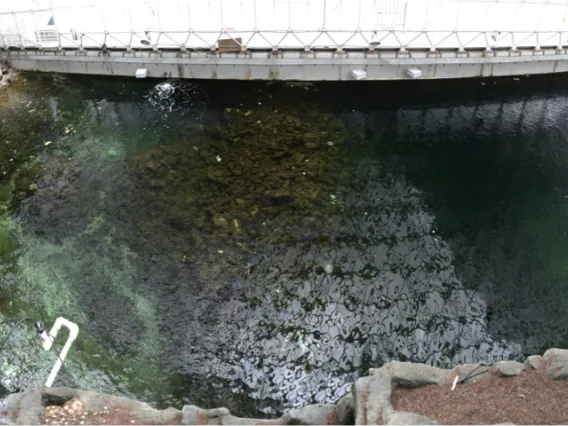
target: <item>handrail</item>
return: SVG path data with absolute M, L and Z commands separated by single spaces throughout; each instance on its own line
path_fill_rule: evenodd
M 473 48 L 485 48 L 489 50 L 496 48 L 509 48 L 515 51 L 518 46 L 539 48 L 546 45 L 557 46 L 561 49 L 568 45 L 568 30 L 553 30 L 537 31 L 531 30 L 513 31 L 439 30 L 395 30 L 359 31 L 338 30 L 334 31 L 320 30 L 310 30 L 288 31 L 281 30 L 265 31 L 206 31 L 160 31 L 106 32 L 100 31 L 75 34 L 70 32 L 55 32 L 59 42 L 34 42 L 19 33 L 0 32 L 0 48 L 24 48 L 28 47 L 45 48 L 59 47 L 64 48 L 125 48 L 130 49 L 147 47 L 147 44 L 134 45 L 134 36 L 138 36 L 138 40 L 143 40 L 145 35 L 161 35 L 163 42 L 150 45 L 156 50 L 160 48 L 201 49 L 206 48 L 215 49 L 218 41 L 224 37 L 233 39 L 242 51 L 258 48 L 271 48 L 275 50 L 298 49 L 310 50 L 324 47 L 341 50 L 347 48 L 366 49 L 397 48 L 403 50 L 428 48 L 433 51 L 439 48 L 456 48 L 461 50 Z M 311 35 L 312 40 L 305 44 L 287 42 L 284 37 L 271 44 L 266 38 L 272 36 L 293 34 L 305 36 Z M 320 36 L 328 36 L 327 40 L 333 40 L 332 35 L 349 35 L 347 42 L 319 42 Z M 249 46 L 250 35 L 264 35 L 264 45 Z M 193 44 L 186 44 L 182 41 L 176 41 L 174 37 L 183 35 L 185 40 L 193 38 Z M 249 35 L 249 40 L 240 42 L 235 39 L 243 35 Z M 359 42 L 352 41 L 355 36 L 359 37 Z M 121 41 L 121 36 L 129 36 Z M 435 36 L 442 36 L 438 41 Z M 545 44 L 554 39 L 553 43 Z

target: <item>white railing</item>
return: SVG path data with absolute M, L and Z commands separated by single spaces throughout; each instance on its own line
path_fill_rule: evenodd
M 23 0 L 12 6 L 0 4 L 0 48 L 14 47 L 67 48 L 112 48 L 135 49 L 139 48 L 197 50 L 218 48 L 220 40 L 229 40 L 232 50 L 271 49 L 382 49 L 430 49 L 453 48 L 463 50 L 470 48 L 486 49 L 553 46 L 560 48 L 568 44 L 568 1 L 510 0 L 240 0 L 118 1 L 106 4 L 92 4 L 85 0 Z

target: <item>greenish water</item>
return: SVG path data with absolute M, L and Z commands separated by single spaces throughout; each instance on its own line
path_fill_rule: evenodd
M 57 383 L 136 397 L 160 407 L 190 403 L 205 406 L 226 406 L 240 415 L 269 414 L 308 402 L 330 402 L 347 392 L 353 379 L 393 358 L 446 366 L 461 362 L 493 362 L 500 359 L 519 359 L 548 347 L 568 345 L 567 327 L 563 318 L 567 305 L 568 158 L 565 78 L 427 83 L 347 85 L 113 80 L 27 74 L 0 95 L 0 311 L 4 317 L 32 316 L 50 324 L 60 315 L 80 324 L 81 332 Z M 56 354 L 42 352 L 31 329 L 20 327 L 1 356 L 1 382 L 10 392 L 44 382 Z

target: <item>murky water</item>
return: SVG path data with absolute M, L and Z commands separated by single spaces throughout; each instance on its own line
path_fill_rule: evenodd
M 517 359 L 551 346 L 568 346 L 568 331 L 563 316 L 568 306 L 568 182 L 567 78 L 360 85 L 134 81 L 29 75 L 0 94 L 0 196 L 4 212 L 0 219 L 0 307 L 4 317 L 31 316 L 50 324 L 59 315 L 79 323 L 82 332 L 57 383 L 133 396 L 161 407 L 190 403 L 205 406 L 225 405 L 240 415 L 270 414 L 309 402 L 335 402 L 366 369 L 396 358 L 439 365 Z M 10 391 L 43 382 L 56 355 L 42 352 L 31 329 L 21 327 L 2 354 L 2 384 Z

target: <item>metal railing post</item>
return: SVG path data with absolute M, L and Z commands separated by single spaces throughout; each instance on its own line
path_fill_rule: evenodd
M 34 35 L 35 43 L 39 45 L 41 45 L 41 39 L 40 34 L 37 29 L 37 26 L 35 18 L 35 14 L 33 10 L 34 9 L 30 10 L 30 11 L 32 19 Z
M 103 24 L 104 37 L 103 42 L 103 46 L 106 46 L 107 36 L 108 33 L 107 28 L 105 15 L 103 6 L 99 6 L 100 8 L 101 16 Z M 101 48 L 103 47 L 101 46 L 100 46 Z
M 125 6 L 124 4 L 122 8 L 123 10 L 123 14 L 126 6 L 129 21 L 130 29 L 130 37 L 129 42 L 127 46 L 127 51 L 130 52 L 132 51 L 132 45 L 134 33 L 134 30 L 132 20 L 130 5 Z
M 50 0 L 50 4 L 51 16 L 53 20 L 56 30 L 58 39 L 58 50 L 62 50 L 61 35 L 60 31 L 58 26 L 54 8 Z
M 537 21 L 536 40 L 536 44 L 535 48 L 536 52 L 541 50 L 540 43 L 540 35 L 541 25 L 542 15 L 546 6 L 547 2 L 543 0 L 541 8 L 539 14 L 538 23 Z
M 156 3 L 156 14 L 158 22 L 158 36 L 154 45 L 153 50 L 156 51 L 160 48 L 158 46 L 162 33 L 161 20 L 160 7 L 160 3 Z
M 17 33 L 20 40 L 22 50 L 25 48 L 24 45 L 23 39 L 17 20 L 16 12 L 12 12 L 12 14 L 15 24 Z

